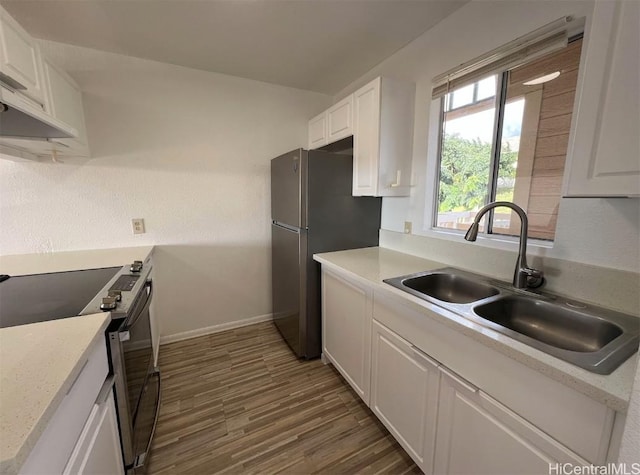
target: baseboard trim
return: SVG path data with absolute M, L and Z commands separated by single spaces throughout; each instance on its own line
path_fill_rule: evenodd
M 250 325 L 273 320 L 272 314 L 270 313 L 249 318 L 237 321 L 229 322 L 189 331 L 178 333 L 172 335 L 162 336 L 160 339 L 160 345 L 176 342 L 189 339 L 239 328 Z

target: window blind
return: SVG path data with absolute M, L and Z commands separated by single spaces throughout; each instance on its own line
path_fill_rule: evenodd
M 515 40 L 433 78 L 432 98 L 436 99 L 455 89 L 475 82 L 490 75 L 514 68 L 567 46 L 569 25 L 573 21 L 573 17 L 565 16 Z

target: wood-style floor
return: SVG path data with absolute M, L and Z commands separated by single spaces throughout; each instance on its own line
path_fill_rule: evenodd
M 332 367 L 323 365 L 319 360 L 299 361 L 282 340 L 274 325 L 268 322 L 161 346 L 159 364 L 162 372 L 163 398 L 148 471 L 152 474 L 275 473 L 307 474 L 374 473 L 404 474 L 421 472 L 383 426 Z

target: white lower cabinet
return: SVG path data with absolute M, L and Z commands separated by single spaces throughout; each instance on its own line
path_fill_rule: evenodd
M 322 266 L 323 354 L 344 377 L 421 469 L 426 474 L 532 474 L 549 473 L 550 465 L 568 463 L 583 466 L 611 461 L 618 442 L 612 437 L 614 420 L 624 421 L 624 416 L 573 389 L 515 361 L 443 324 L 429 308 L 408 307 L 404 300 L 339 270 Z
M 425 473 L 432 473 L 436 425 L 439 378 L 438 363 L 423 354 L 409 343 L 378 323 L 374 321 L 372 333 L 372 360 L 371 409 Z
M 359 395 L 365 403 L 369 404 L 372 304 L 372 291 L 347 278 L 323 269 L 322 276 L 322 326 L 323 356 L 330 361 Z
M 79 474 L 83 473 L 120 474 L 124 473 L 118 426 L 113 393 L 113 377 L 108 377 L 109 368 L 105 338 L 99 337 L 90 351 L 82 369 L 41 435 L 25 462 L 19 470 L 19 474 L 51 474 L 56 473 Z
M 507 475 L 548 473 L 550 464 L 563 463 L 585 465 L 589 463 L 515 413 L 421 351 L 409 342 L 374 320 L 372 327 L 372 363 L 371 408 L 420 468 L 426 474 L 503 474 Z
M 105 338 L 99 338 L 90 351 L 78 375 L 33 448 L 25 463 L 20 469 L 21 474 L 61 473 L 65 467 L 90 414 L 95 402 L 98 398 L 109 371 L 107 356 L 106 342 Z
M 435 473 L 458 474 L 503 474 L 508 475 L 549 473 L 549 467 L 559 463 L 571 463 L 577 465 L 590 465 L 587 461 L 579 457 L 507 408 L 491 398 L 469 383 L 441 366 L 440 392 L 434 469 Z
M 63 473 L 67 475 L 78 474 L 117 474 L 124 473 L 115 405 L 112 389 L 105 400 L 95 404 L 91 414 L 85 426 Z

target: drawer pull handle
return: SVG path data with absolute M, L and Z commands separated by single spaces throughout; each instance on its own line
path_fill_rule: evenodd
M 412 350 L 430 363 L 436 367 L 438 367 L 440 364 L 429 355 L 413 344 L 411 344 L 411 346 Z
M 115 381 L 115 376 L 111 374 L 105 381 L 96 399 L 95 404 L 100 405 L 104 403 L 108 398 L 114 385 Z
M 88 363 L 89 359 L 87 359 L 83 364 L 68 390 L 67 390 L 66 394 L 68 395 L 72 390 L 78 380 L 84 369 Z
M 469 391 L 475 393 L 479 392 L 479 388 L 473 385 L 461 377 L 457 375 L 451 371 L 440 367 L 440 370 L 450 378 L 463 387 Z

